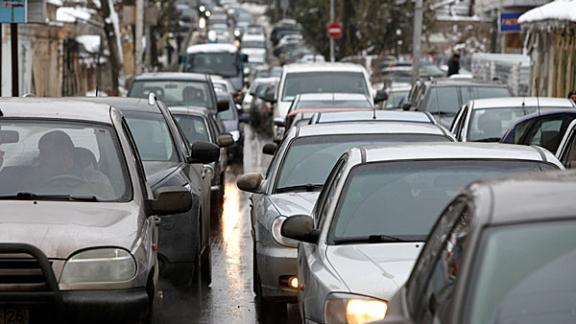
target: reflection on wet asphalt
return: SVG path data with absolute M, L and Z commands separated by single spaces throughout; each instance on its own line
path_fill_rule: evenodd
M 211 237 L 212 261 L 212 283 L 209 288 L 193 287 L 186 290 L 175 287 L 168 282 L 161 280 L 154 311 L 154 323 L 257 323 L 252 286 L 252 243 L 250 233 L 249 204 L 248 195 L 238 190 L 235 183 L 237 176 L 246 173 L 257 172 L 264 173 L 272 157 L 261 154 L 262 146 L 269 141 L 245 126 L 245 139 L 244 166 L 239 165 L 230 165 L 226 173 L 225 200 L 222 217 L 217 223 L 213 221 Z M 297 307 L 289 306 L 289 322 L 299 323 Z M 278 323 L 284 322 L 280 318 Z

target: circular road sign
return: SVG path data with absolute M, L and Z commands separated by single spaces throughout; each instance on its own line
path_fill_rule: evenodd
M 329 37 L 333 39 L 338 39 L 342 37 L 342 25 L 339 23 L 335 22 L 330 24 L 327 26 L 327 32 Z

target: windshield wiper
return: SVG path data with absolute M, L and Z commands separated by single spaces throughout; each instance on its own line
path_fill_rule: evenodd
M 380 243 L 403 242 L 411 242 L 408 240 L 402 239 L 398 237 L 386 235 L 378 234 L 380 235 L 373 235 L 362 237 L 354 237 L 338 239 L 335 239 L 334 242 L 336 245 L 343 244 L 368 243 Z
M 321 184 L 308 184 L 304 185 L 299 185 L 280 188 L 276 188 L 276 192 L 280 193 L 298 191 L 305 191 L 309 192 L 321 190 L 324 186 Z
M 476 140 L 474 141 L 476 142 L 500 142 L 501 139 L 498 137 L 489 137 L 491 138 L 487 138 Z
M 77 195 L 55 194 L 38 194 L 27 192 L 20 192 L 13 195 L 8 195 L 0 196 L 0 200 L 46 200 L 69 201 L 77 201 L 98 202 L 99 200 L 96 196 L 90 195 Z

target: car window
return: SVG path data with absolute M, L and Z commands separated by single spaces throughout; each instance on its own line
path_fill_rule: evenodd
M 475 92 L 475 99 L 496 98 L 504 97 L 508 97 L 512 96 L 512 95 L 508 89 L 509 88 L 501 87 L 489 87 L 484 86 L 480 87 L 476 87 L 474 88 Z
M 344 155 L 336 164 L 331 173 L 327 179 L 326 183 L 317 201 L 316 209 L 314 213 L 315 221 L 318 228 L 322 228 L 324 222 L 326 218 L 327 208 L 332 202 L 336 197 L 334 197 L 334 191 L 336 190 L 336 186 L 339 182 L 344 170 L 344 166 L 347 160 L 347 155 Z
M 560 132 L 563 124 L 562 120 L 557 119 L 555 120 L 546 120 L 538 122 L 533 131 L 530 137 L 529 142 L 530 145 L 537 145 L 543 147 L 552 152 L 555 152 L 560 144 L 561 136 Z
M 576 266 L 576 221 L 549 221 L 493 227 L 484 231 L 481 240 L 482 244 L 473 263 L 478 265 L 473 271 L 469 284 L 470 292 L 470 302 L 466 303 L 468 312 L 463 323 L 479 324 L 484 323 L 574 323 L 573 298 L 576 292 L 576 283 L 573 270 Z
M 428 237 L 427 242 L 423 248 L 413 269 L 412 274 L 406 285 L 407 292 L 406 296 L 409 310 L 413 319 L 419 319 L 423 315 L 422 310 L 426 308 L 424 301 L 423 294 L 426 288 L 429 275 L 433 269 L 438 256 L 443 248 L 444 240 L 454 227 L 456 222 L 468 207 L 468 201 L 465 196 L 460 196 L 451 203 L 442 213 Z
M 144 98 L 148 98 L 149 93 L 154 93 L 158 98 L 168 106 L 198 106 L 216 110 L 216 104 L 212 96 L 212 91 L 208 82 L 196 81 L 164 80 L 136 80 L 133 84 L 128 95 L 129 97 Z
M 420 322 L 429 323 L 447 323 L 451 306 L 454 300 L 454 289 L 457 278 L 460 272 L 460 268 L 463 257 L 465 245 L 468 237 L 472 213 L 470 207 L 466 206 L 459 215 L 458 220 L 454 228 L 445 238 L 441 249 L 438 255 L 429 277 L 424 294 L 426 309 Z
M 287 74 L 284 85 L 282 101 L 292 101 L 297 95 L 307 93 L 350 93 L 363 94 L 369 97 L 370 93 L 363 73 L 359 72 L 307 72 L 305 73 L 291 73 Z
M 458 95 L 458 87 L 431 87 L 427 104 L 426 111 L 433 113 L 437 113 L 441 112 L 455 115 L 458 111 L 460 107 L 460 103 Z
M 389 94 L 389 97 L 385 105 L 385 109 L 401 109 L 404 104 L 408 103 L 408 91 L 394 91 Z
M 126 114 L 126 118 L 132 134 L 136 142 L 140 156 L 142 161 L 178 161 L 179 158 L 172 135 L 165 120 L 161 114 L 140 113 L 131 112 Z
M 205 121 L 203 117 L 199 116 L 187 115 L 175 115 L 174 117 L 179 125 L 186 138 L 190 144 L 200 141 L 206 142 L 210 142 L 210 135 Z
M 54 196 L 54 199 L 66 200 L 66 196 L 90 198 L 100 201 L 126 201 L 132 197 L 132 188 L 125 161 L 115 130 L 110 127 L 79 122 L 20 120 L 16 121 L 4 120 L 0 122 L 0 131 L 15 134 L 14 140 L 0 144 L 0 195 L 13 196 L 19 193 L 27 193 L 35 195 Z
M 218 75 L 225 77 L 234 77 L 240 75 L 241 65 L 239 53 L 217 52 L 212 52 L 210 53 L 197 53 L 189 55 L 188 61 L 185 65 L 184 71 L 187 72 L 204 73 Z
M 463 103 L 467 103 L 471 100 L 476 99 L 473 88 L 469 87 L 461 87 L 460 90 L 460 92 L 462 100 Z
M 576 166 L 576 133 L 573 129 L 567 142 L 566 148 L 561 159 L 564 165 L 568 168 L 575 168 Z

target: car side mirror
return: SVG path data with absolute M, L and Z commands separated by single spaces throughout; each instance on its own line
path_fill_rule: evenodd
M 222 98 L 221 100 L 219 99 L 217 103 L 217 111 L 219 112 L 228 111 L 230 108 L 230 103 L 228 98 Z
M 411 105 L 410 103 L 406 103 L 402 105 L 402 110 L 407 111 L 411 109 Z
M 218 136 L 217 141 L 218 145 L 221 147 L 226 147 L 231 146 L 234 142 L 233 136 L 230 134 L 226 133 Z
M 287 218 L 282 225 L 281 232 L 282 236 L 295 240 L 314 244 L 318 242 L 319 235 L 318 231 L 314 229 L 314 222 L 311 216 L 305 215 L 296 215 Z
M 237 186 L 240 190 L 253 193 L 260 193 L 261 183 L 262 185 L 263 178 L 261 174 L 248 174 L 241 176 L 237 181 Z
M 149 206 L 153 215 L 161 216 L 163 215 L 178 214 L 186 212 L 190 210 L 192 206 L 192 196 L 189 190 L 183 187 L 177 186 L 171 186 L 167 187 L 158 188 L 154 193 L 155 198 L 149 201 Z
M 241 54 L 241 59 L 243 63 L 247 63 L 249 61 L 248 58 L 249 58 L 247 54 Z
M 0 133 L 0 144 L 9 144 L 18 143 L 19 141 L 19 133 L 16 131 L 5 130 L 1 130 Z
M 276 152 L 278 148 L 278 145 L 275 143 L 268 143 L 263 146 L 263 151 L 262 149 L 263 154 L 270 155 L 274 155 Z
M 205 164 L 209 163 L 218 162 L 220 157 L 220 147 L 212 143 L 199 141 L 194 143 L 190 147 L 191 152 L 190 157 L 188 161 L 190 163 L 200 163 Z
M 388 96 L 389 97 L 386 91 L 382 89 L 383 90 L 378 90 L 374 99 L 374 103 L 377 104 L 385 101 L 388 100 Z

